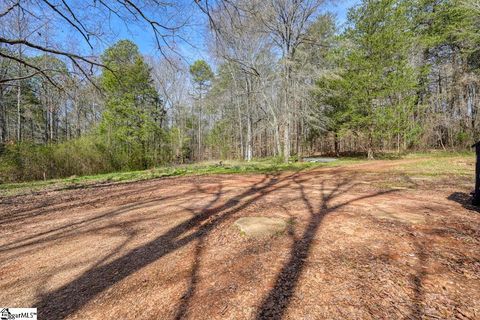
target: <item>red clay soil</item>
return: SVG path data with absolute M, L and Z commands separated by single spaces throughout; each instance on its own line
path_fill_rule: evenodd
M 371 175 L 366 171 L 386 172 L 398 162 L 380 162 L 275 175 L 220 175 L 174 178 L 1 198 L 0 215 L 2 234 L 0 241 L 0 305 L 12 307 L 38 307 L 39 319 L 383 319 L 480 319 L 480 214 L 469 205 L 466 188 L 453 185 L 434 189 L 424 187 L 414 190 L 379 189 L 375 184 L 382 175 Z M 288 232 L 267 238 L 249 238 L 241 234 L 233 224 L 240 216 L 284 217 L 288 222 Z

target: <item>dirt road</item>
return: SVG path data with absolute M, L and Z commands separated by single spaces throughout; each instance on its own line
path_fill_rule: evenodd
M 0 305 L 12 307 L 38 307 L 39 319 L 398 319 L 480 319 L 480 214 L 467 205 L 467 188 L 454 185 L 438 188 L 422 187 L 412 190 L 379 188 L 376 182 L 400 161 L 376 162 L 367 164 L 270 175 L 219 175 L 175 178 L 2 198 L 0 208 L 2 235 L 0 239 Z M 282 217 L 289 222 L 287 232 L 266 238 L 250 238 L 241 234 L 234 225 L 234 220 L 246 216 Z

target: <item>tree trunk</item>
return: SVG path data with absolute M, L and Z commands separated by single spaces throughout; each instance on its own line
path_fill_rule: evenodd
M 202 159 L 201 148 L 201 135 L 202 127 L 201 122 L 202 114 L 202 110 L 201 101 L 200 103 L 199 110 L 198 127 L 198 157 L 197 155 L 198 160 L 200 160 Z
M 54 129 L 55 125 L 54 122 L 54 118 L 53 111 L 51 110 L 49 110 L 49 119 L 50 137 L 50 141 L 54 141 Z
M 373 142 L 373 129 L 370 129 L 370 131 L 368 137 L 367 155 L 368 160 L 374 160 Z
M 7 131 L 6 112 L 6 106 L 3 100 L 3 91 L 1 91 L 0 94 L 0 141 L 1 143 L 5 143 L 7 139 Z
M 338 135 L 336 131 L 334 134 L 334 152 L 336 157 L 339 157 L 340 154 L 339 150 Z
M 274 132 L 275 150 L 275 156 L 280 156 L 282 153 L 280 139 L 280 134 L 278 124 L 274 125 Z
M 288 115 L 287 117 L 284 130 L 284 152 L 283 154 L 284 158 L 284 162 L 287 163 L 289 162 L 290 154 L 290 125 L 288 119 Z
M 252 102 L 251 101 L 252 97 L 251 96 L 252 91 L 251 88 L 251 83 L 248 78 L 246 78 L 247 98 L 247 107 L 246 105 L 247 113 L 247 132 L 246 141 L 245 160 L 247 161 L 251 161 L 252 159 L 252 150 L 253 146 L 252 145 L 253 142 L 252 131 L 251 106 Z
M 76 115 L 76 136 L 78 139 L 81 135 L 81 131 L 80 118 L 80 112 L 81 111 L 77 110 Z
M 285 163 L 289 163 L 290 153 L 290 123 L 291 115 L 288 98 L 289 100 L 289 75 L 290 71 L 289 69 L 288 62 L 284 62 L 286 63 L 285 68 L 285 72 L 284 95 L 284 109 L 285 107 L 284 114 L 285 118 L 284 125 L 284 150 L 283 154 Z
M 22 123 L 21 122 L 21 85 L 20 81 L 18 81 L 17 96 L 17 140 L 18 142 L 21 141 L 22 136 L 21 127 Z M 21 77 L 21 72 L 20 75 Z
M 239 132 L 240 144 L 240 157 L 243 158 L 244 156 L 244 148 L 243 133 L 242 116 L 240 107 L 240 103 L 238 103 L 238 98 L 234 98 L 237 102 L 238 123 Z
M 247 132 L 246 141 L 245 160 L 247 161 L 251 161 L 252 159 L 252 128 L 251 119 L 250 115 L 248 115 L 247 122 Z

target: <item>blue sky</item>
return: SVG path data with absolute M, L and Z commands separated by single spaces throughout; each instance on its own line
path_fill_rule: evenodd
M 195 8 L 192 0 L 180 0 L 178 3 L 182 6 L 183 10 L 179 18 L 189 18 L 190 24 L 183 30 L 182 35 L 191 45 L 179 39 L 174 43 L 177 43 L 177 49 L 185 60 L 190 63 L 197 59 L 202 59 L 209 60 L 205 45 L 206 39 L 205 35 L 206 17 Z M 129 39 L 136 43 L 143 54 L 154 57 L 160 54 L 157 48 L 154 36 L 148 26 L 140 27 L 134 24 L 128 25 L 121 21 L 113 19 L 111 22 L 111 28 L 115 35 L 115 40 L 125 39 Z M 357 4 L 361 0 L 343 0 L 336 2 L 332 1 L 326 4 L 323 11 L 333 12 L 337 17 L 337 20 L 340 27 L 345 24 L 348 11 L 348 9 Z
M 346 22 L 348 11 L 350 8 L 360 3 L 360 0 L 342 0 L 333 3 L 327 4 L 325 10 L 328 11 L 333 12 L 337 17 L 339 24 L 343 24 Z

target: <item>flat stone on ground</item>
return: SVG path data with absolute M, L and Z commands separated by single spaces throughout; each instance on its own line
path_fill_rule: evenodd
M 268 236 L 276 234 L 283 232 L 286 228 L 286 224 L 285 220 L 280 218 L 266 217 L 243 217 L 236 220 L 235 225 L 244 233 L 248 236 L 255 237 L 259 237 Z

